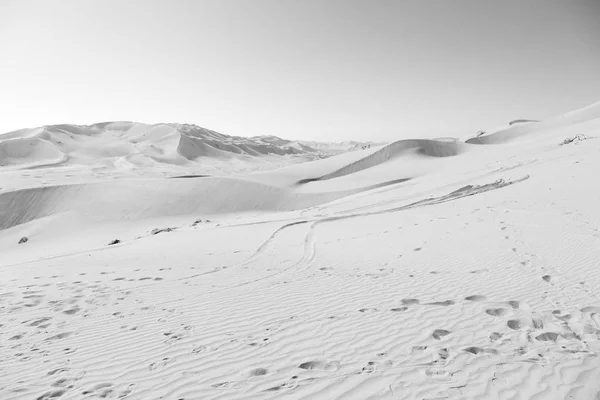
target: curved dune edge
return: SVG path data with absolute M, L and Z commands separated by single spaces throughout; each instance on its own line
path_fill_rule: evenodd
M 516 119 L 509 122 L 509 125 L 512 125 L 526 123 L 533 123 L 540 122 L 539 120 L 529 119 Z
M 270 163 L 269 159 L 278 156 L 316 158 L 321 153 L 313 148 L 280 138 L 248 138 L 225 135 L 196 125 L 161 123 L 153 125 L 131 122 L 106 122 L 90 125 L 52 125 L 0 134 L 0 166 L 22 167 L 52 165 L 60 162 L 70 165 L 101 165 L 119 168 L 118 160 L 127 159 L 134 166 L 142 166 L 155 162 L 178 166 L 197 167 L 207 161 L 228 166 L 231 160 L 254 161 Z
M 537 122 L 529 120 L 525 123 L 518 123 L 524 120 L 518 120 L 512 121 L 510 127 L 493 133 L 468 139 L 465 143 L 476 144 L 502 144 L 537 133 L 543 133 L 547 131 L 562 128 L 600 118 L 600 101 L 581 109 L 575 110 L 560 116 Z
M 121 219 L 134 220 L 157 217 L 191 215 L 209 215 L 248 212 L 273 211 L 290 211 L 303 209 L 355 194 L 407 181 L 407 178 L 397 179 L 360 188 L 334 192 L 320 193 L 295 193 L 291 190 L 233 178 L 213 177 L 202 177 L 202 179 L 173 179 L 107 182 L 55 186 L 26 189 L 0 194 L 0 231 L 38 219 L 66 212 L 75 212 L 82 216 L 96 220 L 116 220 Z
M 0 232 L 0 308 L 5 316 L 0 355 L 10 367 L 1 368 L 0 399 L 56 399 L 105 398 L 135 400 L 162 399 L 488 399 L 520 397 L 530 399 L 595 399 L 600 375 L 600 304 L 596 288 L 600 286 L 599 208 L 593 186 L 599 168 L 600 141 L 592 140 L 560 146 L 566 130 L 557 130 L 512 146 L 467 146 L 469 151 L 457 157 L 432 158 L 412 148 L 377 166 L 335 179 L 289 188 L 289 181 L 332 173 L 370 154 L 365 152 L 267 174 L 258 183 L 229 178 L 111 180 L 100 184 L 81 183 L 0 194 L 0 214 L 8 205 L 25 217 L 49 216 Z M 329 198 L 316 190 L 311 196 L 297 196 L 307 189 L 348 189 L 348 183 L 369 185 L 385 179 L 390 186 L 293 212 L 208 215 L 203 213 L 258 207 L 266 211 L 301 206 Z M 566 129 L 590 137 L 600 135 L 600 120 Z M 411 164 L 428 171 L 396 186 L 392 179 L 411 175 Z
M 343 167 L 335 171 L 316 178 L 309 178 L 298 181 L 298 184 L 303 184 L 315 181 L 322 181 L 337 178 L 379 165 L 399 156 L 404 152 L 408 150 L 415 150 L 421 154 L 432 157 L 449 157 L 459 155 L 468 148 L 465 144 L 456 140 L 409 139 L 397 141 L 388 145 L 377 151 L 361 159 Z
M 0 167 L 35 167 L 57 165 L 68 161 L 68 156 L 52 143 L 35 136 L 23 138 L 16 138 L 0 141 Z

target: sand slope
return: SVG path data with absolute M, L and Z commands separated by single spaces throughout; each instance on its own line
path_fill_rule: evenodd
M 578 124 L 595 120 L 600 118 L 600 102 L 575 111 L 543 121 L 538 122 L 534 121 L 526 123 L 511 123 L 512 126 L 506 129 L 469 139 L 465 142 L 476 144 L 495 144 L 504 143 L 521 138 L 526 138 L 531 135 L 537 133 L 546 134 L 550 131 L 562 129 L 570 127 L 576 129 Z
M 318 150 L 306 145 L 272 136 L 249 138 L 229 136 L 196 125 L 180 124 L 159 124 L 151 125 L 129 122 L 107 122 L 87 126 L 69 125 L 56 125 L 21 130 L 0 135 L 0 167 L 7 166 L 26 168 L 55 165 L 59 164 L 110 167 L 117 172 L 126 163 L 131 168 L 155 166 L 162 164 L 192 168 L 208 167 L 212 165 L 217 171 L 240 172 L 232 165 L 231 160 L 244 161 L 248 166 L 253 162 L 269 164 L 274 156 L 299 158 L 299 161 L 311 160 L 348 150 L 355 150 L 342 144 L 331 144 L 321 143 Z
M 275 170 L 229 177 L 174 179 L 108 179 L 104 182 L 64 184 L 3 191 L 0 195 L 0 325 L 0 398 L 5 399 L 445 399 L 596 399 L 600 394 L 600 269 L 600 194 L 595 185 L 600 164 L 600 123 L 595 106 L 554 120 L 513 125 L 526 131 L 497 136 L 487 145 L 444 140 L 403 141 Z

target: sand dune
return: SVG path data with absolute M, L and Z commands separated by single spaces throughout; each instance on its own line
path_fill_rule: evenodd
M 0 399 L 325 399 L 565 399 L 588 400 L 600 397 L 600 298 L 596 293 L 600 283 L 600 193 L 594 188 L 600 166 L 600 103 L 547 121 L 514 124 L 511 128 L 464 143 L 451 139 L 406 140 L 297 164 L 286 153 L 286 167 L 258 172 L 246 164 L 268 150 L 260 146 L 288 146 L 284 139 L 265 138 L 248 143 L 193 128 L 110 123 L 78 128 L 67 126 L 20 131 L 0 137 L 5 164 L 0 171 Z M 196 159 L 222 159 L 244 173 L 235 176 L 174 178 Z M 32 169 L 22 167 L 51 161 L 63 164 Z M 129 168 L 140 168 L 134 176 L 125 174 Z
M 55 125 L 32 129 L 25 129 L 0 135 L 0 166 L 23 167 L 27 168 L 60 164 L 90 166 L 101 166 L 118 170 L 125 160 L 133 169 L 159 163 L 186 168 L 200 168 L 207 169 L 207 164 L 214 166 L 218 172 L 239 172 L 232 160 L 237 161 L 249 168 L 255 163 L 279 165 L 274 157 L 293 157 L 298 162 L 316 159 L 339 152 L 335 144 L 322 144 L 319 151 L 308 146 L 272 136 L 252 138 L 235 137 L 226 135 L 194 125 L 178 124 L 161 124 L 151 125 L 129 122 L 107 122 L 87 126 L 67 125 Z
M 234 178 L 218 177 L 201 177 L 193 179 L 175 179 L 124 181 L 71 185 L 52 186 L 40 188 L 26 189 L 0 194 L 0 229 L 4 229 L 37 219 L 57 214 L 72 212 L 86 218 L 97 220 L 114 220 L 125 219 L 132 220 L 157 217 L 185 215 L 209 216 L 239 212 L 285 211 L 302 209 L 348 195 L 350 192 L 322 194 L 299 194 L 276 187 Z
M 355 173 L 362 170 L 384 163 L 409 151 L 414 151 L 420 154 L 432 157 L 442 157 L 455 156 L 466 150 L 467 146 L 456 140 L 434 140 L 419 139 L 415 140 L 401 140 L 387 145 L 366 157 L 333 172 L 314 178 L 309 178 L 299 181 L 300 184 L 315 181 L 328 180 Z
M 556 130 L 567 127 L 576 127 L 576 125 L 600 118 L 600 102 L 578 110 L 573 111 L 550 119 L 538 122 L 511 124 L 512 126 L 506 129 L 469 139 L 465 142 L 475 144 L 499 144 L 522 138 L 526 138 L 532 134 L 541 133 L 547 134 L 549 131 Z
M 19 166 L 25 164 L 30 166 L 51 165 L 59 164 L 68 160 L 68 156 L 61 151 L 58 147 L 51 143 L 33 136 L 32 138 L 18 138 L 0 141 L 0 166 Z

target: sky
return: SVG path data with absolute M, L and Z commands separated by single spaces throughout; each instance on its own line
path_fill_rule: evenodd
M 542 119 L 600 101 L 600 0 L 455 0 L 451 1 L 323 0 L 126 0 L 0 0 L 0 132 L 44 125 L 68 123 L 81 124 L 120 120 L 150 123 L 171 122 L 195 124 L 227 134 L 243 136 L 274 135 L 291 139 L 331 141 L 356 140 L 390 141 L 406 138 L 464 136 L 520 118 Z

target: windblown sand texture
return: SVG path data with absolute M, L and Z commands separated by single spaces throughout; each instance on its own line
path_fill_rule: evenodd
M 233 139 L 195 126 L 110 123 L 90 127 L 58 126 L 0 134 L 0 399 L 189 399 L 600 399 L 600 179 L 600 107 L 599 103 L 546 121 L 513 121 L 508 128 L 469 139 L 404 140 L 320 159 L 323 149 L 278 143 L 277 139 Z

